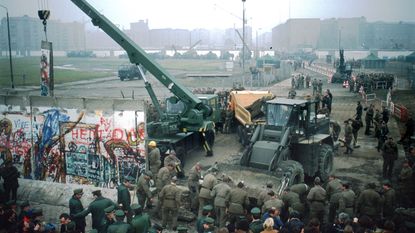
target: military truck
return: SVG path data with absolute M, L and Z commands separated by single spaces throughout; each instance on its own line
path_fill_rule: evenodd
M 118 69 L 118 76 L 122 82 L 123 81 L 126 79 L 132 80 L 136 77 L 139 81 L 140 80 L 144 78 L 142 77 L 139 69 L 136 65 L 130 64 L 122 64 L 124 65 L 120 65 Z M 147 71 L 141 67 L 145 73 Z
M 241 157 L 240 164 L 246 166 L 272 171 L 285 170 L 289 173 L 289 183 L 295 183 L 304 177 L 303 171 L 306 175 L 311 177 L 318 176 L 324 180 L 328 178 L 333 166 L 333 151 L 336 139 L 331 132 L 330 127 L 330 119 L 324 115 L 317 114 L 317 103 L 312 101 L 306 100 L 278 98 L 266 102 L 266 123 L 257 126 L 250 140 L 249 144 L 244 150 Z

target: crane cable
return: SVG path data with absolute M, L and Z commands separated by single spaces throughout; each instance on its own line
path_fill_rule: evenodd
M 39 8 L 38 14 L 40 19 L 43 20 L 42 23 L 44 27 L 44 32 L 46 41 L 48 41 L 47 36 L 47 19 L 48 19 L 50 15 L 49 4 L 48 0 L 38 0 L 38 10 Z

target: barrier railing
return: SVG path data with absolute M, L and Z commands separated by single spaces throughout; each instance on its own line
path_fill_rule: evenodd
M 398 118 L 401 122 L 403 122 L 407 121 L 408 117 L 408 110 L 405 106 L 398 104 L 393 104 L 393 112 L 394 116 Z

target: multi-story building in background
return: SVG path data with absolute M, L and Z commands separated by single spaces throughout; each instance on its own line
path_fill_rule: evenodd
M 411 50 L 415 49 L 415 23 L 405 23 L 367 22 L 366 18 L 361 17 L 359 18 L 317 19 L 291 19 L 284 23 L 273 28 L 272 33 L 272 41 L 274 49 L 278 51 L 293 51 L 310 48 L 315 49 L 338 49 L 339 47 L 351 50 L 396 49 L 404 49 Z
M 363 17 L 357 18 L 319 19 L 315 18 L 301 19 L 290 19 L 286 22 L 273 28 L 271 32 L 262 32 L 254 31 L 248 24 L 245 29 L 245 42 L 251 51 L 260 49 L 289 52 L 304 49 L 336 50 L 340 47 L 351 50 L 402 49 L 415 50 L 415 24 L 402 22 L 397 23 L 369 22 Z M 242 46 L 242 28 L 232 28 L 221 30 L 196 29 L 192 30 L 167 28 L 161 29 L 150 29 L 148 20 L 141 20 L 130 24 L 130 29 L 121 29 L 139 45 L 146 49 L 187 49 L 196 44 L 198 49 L 217 50 L 240 50 Z M 64 22 L 49 20 L 47 26 L 48 40 L 53 42 L 54 50 L 64 51 L 79 50 L 123 50 L 111 38 L 98 28 L 85 29 L 85 24 L 80 22 Z M 38 19 L 26 16 L 10 18 L 11 43 L 12 51 L 18 55 L 30 55 L 30 51 L 40 51 L 40 41 L 45 39 L 42 22 Z M 8 51 L 6 18 L 2 18 L 0 28 L 0 52 Z
M 24 16 L 20 17 L 10 17 L 10 26 L 11 48 L 17 55 L 26 56 L 30 55 L 30 51 L 40 51 L 41 40 L 46 40 L 45 34 L 44 34 L 42 21 L 37 18 L 33 18 L 28 16 Z M 48 40 L 53 42 L 53 46 L 54 50 L 78 50 L 85 49 L 86 44 L 86 40 L 84 26 L 81 22 L 74 22 L 66 23 L 53 20 L 49 20 L 47 24 L 47 32 Z M 6 18 L 1 19 L 0 32 L 0 51 L 8 51 L 7 26 L 7 22 Z

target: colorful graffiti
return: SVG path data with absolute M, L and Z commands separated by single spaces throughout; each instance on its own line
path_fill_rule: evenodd
M 29 112 L 25 111 L 32 108 L 27 107 L 22 110 L 18 107 L 14 109 L 9 106 L 0 105 L 0 147 L 0 164 L 7 159 L 12 159 L 25 178 L 30 179 L 86 184 L 94 184 L 102 186 L 108 186 L 112 183 L 119 181 L 120 177 L 128 175 L 135 176 L 145 169 L 144 136 L 144 113 L 133 111 L 115 111 L 109 114 L 102 111 L 86 112 L 73 109 L 62 109 L 41 107 L 33 108 L 37 111 Z

